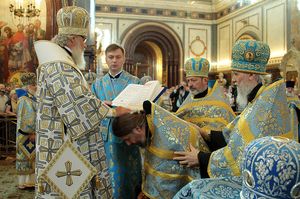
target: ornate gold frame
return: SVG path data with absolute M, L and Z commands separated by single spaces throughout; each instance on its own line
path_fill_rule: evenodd
M 200 39 L 200 36 L 196 36 L 196 39 L 195 39 L 190 43 L 189 48 L 192 54 L 196 56 L 196 57 L 200 57 L 204 54 L 207 49 L 207 47 L 204 42 L 204 41 Z M 200 42 L 203 46 L 203 48 L 202 52 L 198 54 L 192 49 L 192 45 L 196 43 L 196 42 Z

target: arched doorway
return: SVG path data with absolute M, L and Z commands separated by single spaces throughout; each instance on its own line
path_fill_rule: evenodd
M 178 84 L 182 76 L 181 66 L 183 61 L 183 51 L 182 44 L 178 36 L 171 28 L 164 24 L 155 22 L 144 22 L 135 24 L 127 29 L 121 37 L 121 42 L 126 51 L 126 62 L 124 66 L 125 70 L 140 77 L 144 75 L 148 75 L 155 79 L 160 80 L 164 85 L 171 86 Z

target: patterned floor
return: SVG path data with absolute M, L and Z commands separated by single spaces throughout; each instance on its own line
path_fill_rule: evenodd
M 15 157 L 11 156 L 9 156 L 4 159 L 5 158 L 1 158 L 0 163 L 0 199 L 33 199 L 34 197 L 34 190 L 19 190 L 17 187 L 17 179 L 15 167 Z

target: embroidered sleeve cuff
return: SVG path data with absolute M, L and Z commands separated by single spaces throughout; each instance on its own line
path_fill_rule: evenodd
M 102 103 L 101 104 L 99 108 L 99 112 L 102 118 L 107 117 L 105 116 L 109 117 L 111 116 L 109 116 L 111 108 L 109 108 L 106 104 Z
M 107 115 L 107 117 L 116 117 L 116 110 L 112 108 L 109 108 Z

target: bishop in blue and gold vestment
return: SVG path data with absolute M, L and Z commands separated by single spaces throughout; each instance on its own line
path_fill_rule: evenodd
M 128 146 L 119 138 L 113 135 L 111 125 L 112 117 L 104 119 L 101 123 L 100 131 L 104 142 L 105 150 L 113 187 L 113 197 L 117 199 L 129 199 L 136 198 L 140 191 L 142 178 L 141 177 L 141 158 L 138 146 Z M 124 50 L 120 45 L 112 44 L 106 48 L 106 57 L 110 70 L 103 78 L 96 80 L 92 87 L 92 92 L 102 101 L 112 101 L 129 84 L 139 84 L 140 82 L 138 78 L 121 69 L 125 60 Z
M 225 126 L 229 123 L 235 118 L 235 114 L 231 108 L 229 103 L 217 82 L 211 81 L 214 85 L 208 88 L 208 76 L 210 65 L 207 59 L 203 58 L 189 58 L 185 63 L 184 68 L 189 88 L 191 93 L 178 110 L 177 109 L 176 115 L 180 118 L 184 120 L 195 124 L 201 128 L 207 130 L 222 131 Z
M 18 189 L 24 189 L 28 187 L 35 187 L 35 144 L 36 122 L 36 100 L 35 96 L 36 88 L 36 75 L 33 73 L 24 73 L 21 77 L 22 84 L 26 87 L 26 95 L 21 96 L 18 100 L 17 107 L 17 121 L 16 144 L 16 167 L 18 178 Z
M 237 176 L 241 175 L 241 167 L 242 154 L 246 145 L 252 141 L 252 140 L 266 136 L 275 136 L 280 135 L 292 139 L 296 138 L 297 132 L 290 126 L 290 117 L 285 90 L 285 84 L 283 80 L 280 80 L 268 86 L 260 86 L 257 90 L 254 99 L 250 102 L 248 104 L 244 111 L 231 123 L 227 127 L 223 132 L 227 145 L 211 153 L 207 170 L 210 178 L 232 176 Z M 246 40 L 241 40 L 234 45 L 232 55 L 232 65 L 233 75 L 236 79 L 237 83 L 245 80 L 239 80 L 239 76 L 245 74 L 266 74 L 266 65 L 268 61 L 270 53 L 269 46 L 266 44 L 258 41 Z
M 204 131 L 214 132 L 211 135 L 218 135 L 226 126 L 228 124 L 235 118 L 235 114 L 231 108 L 229 103 L 217 82 L 212 80 L 208 81 L 208 74 L 210 66 L 208 61 L 204 58 L 189 58 L 186 62 L 184 67 L 189 88 L 191 93 L 176 113 L 177 116 L 187 121 L 195 124 L 200 127 Z M 185 164 L 185 159 L 189 159 L 187 166 L 197 166 L 200 158 L 197 157 L 197 153 L 192 152 L 197 149 L 191 148 L 191 152 L 175 152 L 178 156 L 174 158 L 180 162 L 178 163 Z M 206 170 L 204 166 L 200 167 L 201 177 L 208 177 Z M 207 142 L 212 151 L 216 147 L 209 144 L 211 143 Z M 219 141 L 214 138 L 213 139 L 216 144 Z
M 270 53 L 269 45 L 258 41 L 244 40 L 237 42 L 234 46 L 232 54 L 232 60 L 233 80 L 237 85 L 239 93 L 245 95 L 248 105 L 242 113 L 224 128 L 222 132 L 212 131 L 200 130 L 201 134 L 209 145 L 212 153 L 205 153 L 201 151 L 198 154 L 198 158 L 202 177 L 209 177 L 213 178 L 231 176 L 238 176 L 242 173 L 240 165 L 243 151 L 246 145 L 252 140 L 269 135 L 280 135 L 294 139 L 297 135 L 296 129 L 292 127 L 285 90 L 284 80 L 277 81 L 268 86 L 263 86 L 259 80 L 259 75 L 265 74 L 266 66 Z M 246 92 L 241 88 L 246 88 Z

